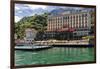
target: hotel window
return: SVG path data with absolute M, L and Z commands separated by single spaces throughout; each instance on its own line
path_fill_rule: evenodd
M 87 24 L 85 24 L 86 29 L 87 28 Z
M 56 19 L 56 23 L 58 23 L 58 16 Z
M 57 23 L 59 23 L 59 18 L 57 18 Z
M 72 19 L 73 17 L 71 15 L 71 29 L 72 27 Z
M 60 16 L 60 23 L 62 23 L 62 18 Z
M 49 25 L 49 30 L 51 30 L 51 27 Z
M 63 23 L 64 21 L 64 15 L 63 17 Z
M 79 21 L 81 25 L 81 19 L 82 21 L 81 16 L 81 15 L 79 15 Z
M 48 23 L 50 20 L 50 18 L 48 18 Z
M 66 19 L 69 19 L 69 15 L 65 16 L 68 18 Z
M 58 23 L 58 16 L 56 19 L 56 23 Z
M 84 28 L 84 24 L 82 24 L 82 28 Z
M 66 15 L 64 19 L 65 21 L 66 23 L 67 21 L 67 17 Z
M 87 17 L 87 14 L 85 14 L 85 17 Z
M 66 20 L 66 16 L 64 16 L 63 19 Z
M 73 27 L 73 15 L 72 17 L 72 29 Z
M 85 20 L 87 20 L 87 17 L 85 17 Z
M 55 19 L 55 24 L 56 22 L 56 17 Z
M 57 19 L 58 22 L 56 23 L 59 23 L 59 16 Z
M 67 18 L 69 21 L 69 16 Z
M 73 25 L 75 22 L 75 16 L 73 16 Z
M 56 22 L 56 18 L 54 16 L 54 22 Z
M 58 21 L 59 21 L 60 24 L 60 16 Z
M 75 15 L 75 29 L 77 26 L 77 15 Z
M 78 24 L 78 14 L 76 17 L 76 24 Z
M 60 23 L 60 16 L 58 19 L 58 23 Z
M 79 18 L 81 18 L 81 15 L 79 15 Z
M 52 18 L 52 22 L 54 23 L 54 18 Z
M 61 17 L 61 25 L 63 25 L 63 17 Z
M 66 16 L 66 22 L 68 20 L 68 16 Z
M 56 24 L 57 22 L 57 17 L 55 18 L 56 20 Z
M 53 19 L 51 19 L 52 24 L 53 23 Z
M 84 18 L 82 14 L 82 24 L 84 24 Z
M 86 19 L 85 24 L 87 24 L 87 20 Z
M 53 17 L 53 23 L 55 23 L 55 19 Z
M 66 21 L 66 17 L 64 16 L 63 18 L 63 22 L 65 22 Z
M 74 22 L 75 18 L 73 15 L 73 27 L 74 29 L 74 24 L 75 20 Z
M 50 19 L 50 22 L 52 22 L 52 19 Z
M 52 18 L 50 18 L 51 23 L 52 22 Z
M 65 18 L 67 21 L 67 16 Z
M 79 25 L 80 27 L 80 18 L 78 14 L 78 26 L 80 29 Z
M 63 23 L 64 21 L 64 16 L 63 18 Z
M 65 16 L 64 18 L 64 22 L 66 22 L 67 21 Z
M 48 27 L 49 31 L 50 29 L 50 24 Z
M 86 24 L 84 24 L 84 28 L 86 28 Z
M 84 18 L 84 14 L 82 14 L 82 18 Z

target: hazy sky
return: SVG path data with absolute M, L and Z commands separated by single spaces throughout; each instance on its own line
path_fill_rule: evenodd
M 21 4 L 16 4 L 15 7 L 15 22 L 19 21 L 22 17 L 27 16 L 28 16 L 34 15 L 34 10 L 38 9 L 39 8 L 44 9 L 48 6 L 38 5 L 33 5 Z
M 65 7 L 63 6 L 64 7 L 60 6 L 54 6 L 40 5 L 36 5 L 22 4 L 15 4 L 15 22 L 17 22 L 22 18 L 26 16 L 27 18 L 27 16 L 31 16 L 35 14 L 42 14 L 42 13 L 51 11 L 56 8 L 60 8 L 58 7 L 63 8 L 72 8 L 74 7 Z M 75 7 L 73 8 L 75 9 L 84 9 L 80 7 Z

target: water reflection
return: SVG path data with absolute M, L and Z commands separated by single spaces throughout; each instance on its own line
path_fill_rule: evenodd
M 94 61 L 94 48 L 81 48 L 73 47 L 75 48 L 69 47 L 54 47 L 46 50 L 36 51 L 18 51 L 20 50 L 15 51 L 15 64 L 18 65 L 23 65 L 38 64 L 50 64 L 59 63 L 72 62 L 76 62 L 80 61 L 78 62 L 85 61 Z

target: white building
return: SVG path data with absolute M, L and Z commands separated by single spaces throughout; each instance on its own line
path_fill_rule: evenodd
M 60 15 L 55 15 L 57 16 L 53 15 L 55 16 L 48 16 L 48 21 L 47 19 L 48 24 L 47 27 L 47 31 L 53 31 L 61 29 L 63 29 L 65 25 L 66 28 L 73 28 L 77 30 L 72 33 L 75 33 L 75 36 L 81 36 L 88 35 L 90 31 L 91 27 L 91 16 L 90 12 L 80 12 L 78 13 L 64 14 L 64 13 Z
M 17 39 L 17 35 L 15 33 L 14 35 L 15 41 Z
M 26 35 L 25 40 L 26 42 L 31 43 L 33 42 L 36 36 L 37 32 L 36 30 L 31 28 L 27 28 L 25 31 L 25 37 Z

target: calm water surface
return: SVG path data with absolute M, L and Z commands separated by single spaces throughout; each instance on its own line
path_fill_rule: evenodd
M 38 51 L 26 51 L 16 50 L 15 53 L 15 64 L 16 66 L 20 65 L 24 65 L 37 64 L 49 64 L 62 63 L 71 62 L 75 62 L 90 61 L 94 61 L 94 48 L 76 48 L 62 47 L 54 47 L 49 49 Z

